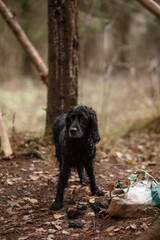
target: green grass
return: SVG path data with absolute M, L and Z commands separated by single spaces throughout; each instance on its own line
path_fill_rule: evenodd
M 150 89 L 149 80 L 145 76 L 136 79 L 130 76 L 126 75 L 118 75 L 109 79 L 105 79 L 105 76 L 91 76 L 81 78 L 84 79 L 80 81 L 79 102 L 93 107 L 96 111 L 98 115 L 99 123 L 102 136 L 103 135 L 112 135 L 117 136 L 124 135 L 128 132 L 141 127 L 149 120 L 156 117 L 158 113 L 157 109 L 159 102 L 159 96 L 155 97 L 154 100 L 150 97 Z
M 38 85 L 33 84 L 32 79 L 23 79 L 23 84 L 18 81 L 20 80 L 14 80 L 12 82 L 4 83 L 0 91 L 0 100 L 2 112 L 4 113 L 4 118 L 10 130 L 12 130 L 13 124 L 13 117 L 15 114 L 15 121 L 14 123 L 16 131 L 30 131 L 37 132 L 41 134 L 44 132 L 45 120 L 45 115 L 46 111 L 44 110 L 46 107 L 46 95 L 47 91 L 46 87 L 41 84 L 40 81 Z
M 79 104 L 87 105 L 93 108 L 97 113 L 100 131 L 102 136 L 110 135 L 119 136 L 138 128 L 139 128 L 145 124 L 147 120 L 157 116 L 157 109 L 159 101 L 159 97 L 152 99 L 149 94 L 150 88 L 146 76 L 136 79 L 129 76 L 122 76 L 118 75 L 109 79 L 105 79 L 105 76 L 88 75 L 79 77 Z M 14 126 L 17 132 L 24 131 L 31 131 L 37 133 L 44 134 L 45 124 L 47 89 L 40 81 L 35 84 L 32 79 L 19 79 L 17 80 L 13 79 L 12 82 L 4 82 L 0 90 L 0 106 L 4 114 L 4 118 L 9 129 L 12 131 L 13 125 L 13 116 L 15 116 Z

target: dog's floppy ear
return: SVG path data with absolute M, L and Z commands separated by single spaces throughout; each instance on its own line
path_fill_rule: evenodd
M 67 112 L 69 113 L 66 113 L 66 117 L 65 121 L 66 127 L 66 132 L 68 136 L 68 132 L 71 124 L 71 113 L 73 110 L 73 108 L 69 108 L 71 109 Z
M 98 122 L 97 117 L 95 112 L 91 107 L 90 110 L 90 133 L 92 140 L 93 138 L 94 143 L 98 143 L 100 140 L 100 138 L 98 130 Z

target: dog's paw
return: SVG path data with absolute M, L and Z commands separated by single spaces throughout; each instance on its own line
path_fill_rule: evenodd
M 94 190 L 92 193 L 95 195 L 99 196 L 103 196 L 104 194 L 104 192 L 98 189 Z
M 51 206 L 50 205 L 50 210 L 56 211 L 54 210 L 60 210 L 62 207 L 62 202 L 53 202 Z
M 87 186 L 89 183 L 88 179 L 84 177 L 84 178 L 81 179 L 80 182 L 83 186 Z

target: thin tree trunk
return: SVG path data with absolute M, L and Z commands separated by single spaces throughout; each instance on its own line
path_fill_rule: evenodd
M 160 7 L 155 1 L 151 0 L 137 0 L 137 1 L 152 13 L 157 17 L 160 19 Z
M 26 1 L 22 1 L 21 6 L 21 15 L 25 21 L 23 23 L 23 27 L 25 30 L 26 35 L 29 37 L 29 29 L 31 28 L 32 24 L 32 22 L 29 16 L 29 12 L 32 11 L 31 6 L 32 3 L 28 0 L 24 0 Z M 28 76 L 32 76 L 33 72 L 32 63 L 33 62 L 29 61 L 27 53 L 24 51 L 23 57 L 22 60 L 22 70 L 24 74 Z
M 9 158 L 9 159 L 13 157 L 13 154 L 9 140 L 7 132 L 7 129 L 2 117 L 1 110 L 0 111 L 0 135 L 1 145 L 1 149 L 5 156 L 5 158 Z
M 0 12 L 7 23 L 12 30 L 27 53 L 32 62 L 38 71 L 44 83 L 47 85 L 48 81 L 48 69 L 47 67 L 41 58 L 37 51 L 31 43 L 29 39 L 27 37 L 25 33 L 17 21 L 15 17 L 10 11 L 7 6 L 6 6 L 2 0 L 0 0 Z
M 53 0 L 48 0 L 48 12 L 49 34 L 49 71 L 48 94 L 47 112 L 46 125 L 46 134 L 50 133 L 53 122 L 57 116 L 69 110 L 69 108 L 77 104 L 78 90 L 78 48 L 77 13 L 77 0 L 63 0 L 59 1 Z
M 121 64 L 122 64 L 122 68 L 126 68 L 125 64 L 127 64 L 129 60 L 129 49 L 128 51 L 129 39 L 128 41 L 129 35 L 130 25 L 131 21 L 130 20 L 130 16 L 126 14 L 123 14 L 123 16 L 120 16 L 119 21 L 119 28 L 120 42 L 121 40 L 120 45 L 121 43 L 120 47 L 121 51 L 120 52 L 120 56 L 119 56 Z

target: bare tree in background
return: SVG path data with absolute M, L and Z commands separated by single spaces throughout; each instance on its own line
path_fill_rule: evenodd
M 49 38 L 49 71 L 48 92 L 47 107 L 46 130 L 46 134 L 49 134 L 51 131 L 53 122 L 57 116 L 67 111 L 71 107 L 77 104 L 78 90 L 78 42 L 77 19 L 77 0 L 62 0 L 58 1 L 54 0 L 48 0 L 48 16 Z

